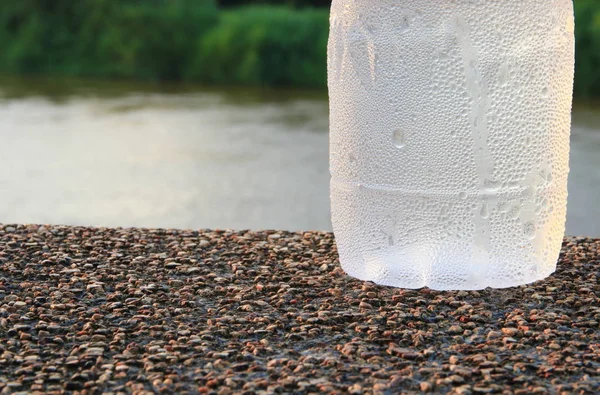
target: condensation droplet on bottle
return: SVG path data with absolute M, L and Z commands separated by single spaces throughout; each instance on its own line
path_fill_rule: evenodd
M 508 214 L 511 217 L 509 218 L 515 219 L 519 218 L 521 210 L 520 206 L 513 206 L 510 210 Z
M 489 211 L 487 202 L 483 202 L 480 213 L 480 216 L 485 219 L 487 219 L 489 216 Z
M 485 180 L 484 181 L 484 188 L 489 192 L 495 192 L 499 190 L 501 186 L 500 182 L 493 180 L 487 179 Z
M 530 222 L 526 222 L 523 226 L 523 231 L 525 236 L 529 239 L 534 239 L 536 231 L 535 227 L 535 223 L 532 221 L 528 221 Z
M 401 149 L 404 148 L 405 144 L 406 144 L 404 131 L 398 128 L 393 131 L 393 142 L 396 147 Z
M 500 68 L 498 80 L 501 85 L 505 85 L 508 83 L 509 75 L 508 65 L 505 61 Z
M 463 200 L 465 200 L 467 197 L 467 193 L 463 191 L 459 193 L 459 198 Z
M 499 212 L 503 213 L 507 213 L 509 209 L 509 207 L 508 203 L 504 201 L 501 201 L 497 204 L 497 208 Z
M 533 189 L 531 186 L 527 186 L 529 187 L 524 188 L 522 192 L 522 197 L 523 199 L 527 199 L 533 196 Z
M 409 18 L 407 16 L 403 16 L 400 20 L 399 25 L 399 31 L 401 32 L 405 32 L 409 30 L 410 26 Z
M 543 98 L 547 98 L 549 93 L 548 88 L 546 87 L 544 87 L 541 92 L 542 99 Z
M 394 239 L 392 235 L 389 235 L 388 238 L 388 243 L 390 247 L 393 246 L 394 246 L 395 242 L 394 244 Z

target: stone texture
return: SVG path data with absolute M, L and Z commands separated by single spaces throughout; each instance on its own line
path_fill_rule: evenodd
M 545 280 L 512 289 L 450 292 L 388 288 L 350 278 L 340 270 L 333 236 L 329 233 L 262 232 L 217 230 L 115 229 L 53 226 L 0 225 L 0 393 L 162 393 L 251 394 L 288 393 L 417 394 L 421 393 L 458 394 L 499 393 L 595 394 L 600 392 L 600 240 L 566 237 L 557 272 Z

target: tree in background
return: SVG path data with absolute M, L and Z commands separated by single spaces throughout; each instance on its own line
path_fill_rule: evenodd
M 129 77 L 158 80 L 180 78 L 192 55 L 190 49 L 196 46 L 196 39 L 218 22 L 217 4 L 212 0 L 35 0 L 9 0 L 0 8 L 0 42 L 3 48 L 0 54 L 0 69 L 15 72 L 30 72 Z
M 0 0 L 0 72 L 34 73 L 133 78 L 148 80 L 191 80 L 205 83 L 281 85 L 326 87 L 326 47 L 330 0 L 19 0 Z M 575 0 L 576 26 L 576 61 L 575 92 L 576 96 L 600 96 L 600 17 L 600 0 Z
M 328 11 L 319 9 L 306 9 L 296 10 L 281 6 L 252 6 L 223 11 L 219 24 L 198 40 L 195 62 L 189 70 L 188 79 L 226 84 L 283 85 L 324 87 L 326 83 L 326 53 L 328 34 Z
M 249 5 L 254 5 L 259 4 L 263 5 L 267 4 L 272 5 L 281 5 L 290 6 L 295 8 L 308 7 L 331 7 L 331 0 L 258 0 L 254 1 L 242 0 L 218 0 L 219 6 L 224 7 L 231 7 Z
M 575 93 L 579 96 L 600 96 L 600 1 L 594 0 L 575 0 L 575 36 L 576 40 L 575 77 Z

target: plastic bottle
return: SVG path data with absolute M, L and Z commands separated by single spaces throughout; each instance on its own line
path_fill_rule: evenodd
M 463 289 L 503 288 L 533 282 L 554 272 L 565 228 L 570 124 L 574 67 L 574 20 L 572 0 L 352 0 L 333 0 L 331 11 L 328 51 L 328 80 L 330 100 L 330 158 L 332 221 L 342 267 L 351 276 L 380 284 L 406 288 Z

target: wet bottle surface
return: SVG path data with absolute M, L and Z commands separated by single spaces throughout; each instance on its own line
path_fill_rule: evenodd
M 505 0 L 500 2 L 456 0 L 332 1 L 328 64 L 330 104 L 330 159 L 332 220 L 342 266 L 349 275 L 381 284 L 407 288 L 466 289 L 515 286 L 543 278 L 554 272 L 565 228 L 570 124 L 574 59 L 573 12 L 571 0 Z

